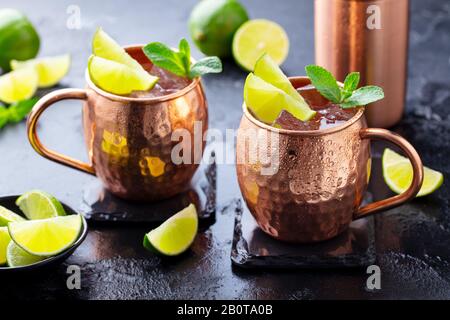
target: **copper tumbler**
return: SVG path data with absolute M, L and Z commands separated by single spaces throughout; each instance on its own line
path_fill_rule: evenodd
M 177 92 L 160 97 L 136 98 L 115 95 L 104 91 L 94 84 L 86 71 L 86 80 L 87 84 L 85 89 L 64 89 L 55 91 L 41 98 L 33 109 L 27 121 L 27 127 L 29 140 L 34 149 L 41 155 L 49 159 L 70 167 L 98 176 L 108 190 L 121 198 L 142 201 L 151 201 L 167 198 L 186 190 L 199 164 L 204 147 L 203 136 L 207 129 L 208 121 L 207 103 L 200 79 L 196 78 L 186 87 Z M 42 113 L 52 104 L 64 99 L 76 99 L 83 100 L 83 125 L 86 145 L 90 163 L 85 163 L 48 149 L 41 143 L 36 131 L 38 120 Z M 190 150 L 190 160 L 179 163 L 172 161 L 172 149 L 181 143 L 185 150 Z M 142 46 L 131 46 L 126 48 L 127 52 L 142 64 L 151 63 L 141 50 Z M 173 134 L 178 131 L 190 134 L 188 139 L 173 139 Z
M 409 0 L 315 0 L 315 56 L 316 64 L 324 67 L 332 72 L 338 80 L 343 81 L 347 74 L 354 71 L 361 72 L 361 85 L 373 84 L 382 87 L 385 93 L 385 98 L 370 105 L 366 112 L 367 122 L 371 126 L 388 128 L 397 123 L 402 117 L 404 108 L 407 73 L 408 29 L 409 19 Z
M 322 241 L 336 236 L 345 230 L 353 220 L 361 218 L 377 212 L 397 206 L 413 198 L 420 189 L 423 178 L 423 167 L 419 156 L 413 147 L 402 137 L 385 129 L 368 128 L 364 115 L 364 108 L 360 108 L 354 116 L 342 125 L 325 129 L 308 131 L 295 131 L 276 128 L 259 121 L 249 112 L 244 104 L 244 111 L 237 138 L 237 173 L 239 185 L 246 204 L 261 229 L 274 238 L 286 241 L 302 243 Z M 360 207 L 367 186 L 371 168 L 370 139 L 380 139 L 389 141 L 401 148 L 411 161 L 414 173 L 412 184 L 404 193 Z M 307 77 L 290 78 L 295 87 L 300 87 L 311 83 Z

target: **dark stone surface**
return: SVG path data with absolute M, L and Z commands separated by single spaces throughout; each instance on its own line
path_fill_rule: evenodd
M 142 237 L 150 226 L 106 227 L 92 228 L 85 242 L 65 264 L 51 272 L 0 280 L 0 298 L 152 299 L 187 298 L 323 299 L 338 298 L 348 299 L 407 298 L 450 298 L 450 208 L 448 196 L 450 189 L 448 181 L 437 193 L 380 215 L 376 220 L 377 263 L 382 270 L 382 289 L 376 292 L 366 291 L 366 269 L 281 271 L 243 270 L 232 266 L 230 259 L 235 203 L 239 193 L 233 165 L 220 165 L 218 169 L 218 190 L 216 223 L 201 231 L 190 251 L 177 258 L 163 259 L 146 252 L 141 245 Z M 122 44 L 159 40 L 174 45 L 180 37 L 187 37 L 186 20 L 195 1 L 76 1 L 81 10 L 82 30 L 66 29 L 67 8 L 74 1 L 22 1 L 1 0 L 0 7 L 15 7 L 24 11 L 37 26 L 42 38 L 41 56 L 71 52 L 73 59 L 72 70 L 61 85 L 83 87 L 83 75 L 90 49 L 90 40 L 96 27 L 100 25 Z M 448 111 L 450 100 L 450 6 L 447 0 L 412 0 L 411 16 L 410 55 L 407 111 L 403 121 L 394 129 L 410 140 L 422 156 L 425 164 L 443 172 L 447 179 L 450 171 L 450 117 Z M 83 189 L 92 182 L 93 178 L 40 158 L 31 148 L 26 139 L 24 123 L 0 131 L 0 194 L 18 194 L 33 188 L 45 189 L 73 207 L 81 205 Z M 296 0 L 277 2 L 266 0 L 243 0 L 253 18 L 263 17 L 275 20 L 285 27 L 290 36 L 291 44 L 290 55 L 284 66 L 288 74 L 303 74 L 303 65 L 313 63 L 313 0 Z M 238 127 L 241 111 L 242 87 L 245 73 L 228 61 L 221 76 L 206 76 L 204 81 L 210 106 L 210 125 L 221 130 Z M 48 111 L 39 130 L 43 139 L 49 147 L 85 160 L 86 156 L 82 139 L 79 102 L 65 102 Z M 78 264 L 82 271 L 82 289 L 69 291 L 66 287 L 66 269 L 68 264 Z M 376 161 L 372 184 L 376 198 L 389 195 L 380 176 L 379 165 Z M 377 144 L 374 152 L 379 155 L 381 149 Z

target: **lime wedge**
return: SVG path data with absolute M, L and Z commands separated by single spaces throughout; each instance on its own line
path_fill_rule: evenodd
M 128 66 L 132 68 L 144 71 L 143 67 L 135 60 L 113 39 L 105 32 L 104 32 L 102 28 L 98 28 L 93 38 L 92 43 L 92 51 L 93 55 L 109 60 L 111 60 Z
M 16 200 L 16 204 L 21 210 L 29 220 L 43 219 L 60 216 L 66 215 L 65 211 L 63 207 L 59 201 L 51 195 L 43 191 L 38 190 L 34 190 L 25 193 Z
M 36 263 L 45 259 L 45 257 L 38 256 L 32 255 L 20 248 L 14 241 L 10 241 L 7 247 L 6 252 L 6 257 L 7 263 L 9 267 L 17 267 L 30 265 Z
M 35 69 L 36 68 L 28 67 L 10 72 L 0 77 L 0 100 L 1 100 L 9 104 L 12 104 L 24 100 L 28 99 L 32 97 L 36 91 L 38 84 L 38 75 Z
M 278 88 L 256 76 L 252 73 L 250 73 L 247 78 L 244 87 L 244 100 L 247 106 L 259 120 L 271 124 L 275 121 L 278 116 L 283 109 L 287 111 L 297 118 L 303 121 L 308 121 L 317 113 L 310 109 L 306 102 L 295 99 Z
M 0 206 L 0 227 L 5 226 L 7 226 L 9 222 L 18 221 L 24 221 L 25 219 L 19 215 L 13 212 L 2 206 Z
M 383 176 L 386 183 L 393 192 L 399 194 L 408 189 L 412 182 L 413 176 L 413 171 L 412 166 L 408 158 L 402 156 L 390 149 L 386 148 L 384 151 L 382 158 Z M 430 194 L 439 188 L 442 184 L 444 179 L 443 174 L 424 166 L 424 178 L 422 186 L 417 196 L 418 197 L 424 196 Z
M 241 25 L 234 36 L 232 47 L 233 55 L 237 63 L 247 70 L 252 71 L 256 62 L 264 52 L 270 55 L 278 65 L 281 65 L 287 57 L 289 49 L 289 40 L 287 34 L 281 26 L 274 22 L 262 19 L 258 19 L 248 21 Z
M 56 56 L 30 60 L 26 61 L 11 60 L 11 68 L 15 70 L 30 66 L 35 67 L 37 71 L 39 80 L 38 82 L 38 86 L 43 88 L 47 87 L 51 87 L 58 83 L 68 72 L 70 67 L 71 61 L 70 55 L 66 55 Z
M 45 219 L 24 221 L 20 222 L 12 222 L 8 224 L 9 233 L 12 239 L 17 245 L 30 254 L 40 256 L 53 256 L 67 249 L 78 239 L 83 223 L 80 215 L 69 215 Z
M 188 249 L 194 240 L 197 233 L 198 225 L 198 218 L 196 209 L 194 205 L 190 203 L 190 205 L 170 218 L 158 227 L 145 235 L 143 244 L 146 249 L 165 255 L 172 256 L 180 254 Z
M 267 54 L 263 54 L 256 62 L 254 70 L 254 74 L 262 79 L 267 82 L 280 89 L 289 95 L 293 98 L 299 100 L 307 105 L 303 98 L 291 83 L 286 75 L 282 71 L 273 59 Z
M 129 94 L 133 91 L 143 90 L 141 91 L 151 90 L 158 80 L 158 77 L 153 76 L 144 70 L 135 69 L 123 64 L 110 60 L 95 56 L 91 56 L 88 62 L 88 69 L 90 77 L 95 84 L 102 89 L 113 94 L 124 95 Z
M 6 253 L 8 245 L 11 241 L 11 240 L 7 227 L 0 227 L 0 266 L 5 264 L 7 261 L 6 257 Z

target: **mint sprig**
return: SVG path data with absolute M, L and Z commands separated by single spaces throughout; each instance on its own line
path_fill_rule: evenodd
M 38 100 L 38 98 L 32 98 L 30 99 L 21 101 L 11 105 L 8 107 L 4 107 L 6 106 L 0 104 L 0 129 L 9 123 L 17 123 L 21 121 L 26 117 L 33 107 Z
M 360 76 L 359 72 L 353 72 L 347 75 L 344 81 L 344 85 L 340 87 L 332 74 L 324 68 L 316 65 L 310 65 L 305 67 L 307 76 L 310 78 L 311 82 L 319 92 L 320 94 L 332 102 L 339 105 L 344 109 L 351 108 L 358 106 L 363 106 L 382 99 L 384 98 L 384 94 L 383 89 L 377 86 L 367 86 L 357 89 L 360 80 Z
M 161 42 L 154 42 L 150 43 L 143 48 L 144 54 L 151 60 L 153 64 L 174 74 L 181 77 L 186 77 L 190 79 L 209 73 L 220 73 L 222 70 L 222 63 L 218 57 L 206 57 L 198 61 L 194 64 L 191 64 L 190 46 L 187 40 L 183 38 L 179 44 L 178 51 L 173 50 Z

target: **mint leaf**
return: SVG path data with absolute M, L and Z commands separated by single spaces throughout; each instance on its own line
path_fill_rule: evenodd
M 14 104 L 10 106 L 7 110 L 9 114 L 8 118 L 10 122 L 17 123 L 21 121 L 26 117 L 33 107 L 38 100 L 38 98 L 32 98 L 30 99 L 21 101 Z
M 145 46 L 143 49 L 144 54 L 151 60 L 153 64 L 174 74 L 183 77 L 187 76 L 187 75 L 184 63 L 179 54 L 168 47 L 164 44 L 159 42 L 152 42 Z
M 352 72 L 346 76 L 344 83 L 344 86 L 341 92 L 341 101 L 343 101 L 352 95 L 353 91 L 357 89 L 360 79 L 360 73 L 358 72 Z
M 382 88 L 375 86 L 366 86 L 358 89 L 354 91 L 350 97 L 339 105 L 344 109 L 359 106 L 363 106 L 376 101 L 380 100 L 384 98 L 384 93 Z
M 189 44 L 187 40 L 183 38 L 183 39 L 180 40 L 179 47 L 179 55 L 183 63 L 185 71 L 185 75 L 189 75 L 191 63 L 190 56 L 191 58 L 190 52 L 190 48 Z
M 2 128 L 8 123 L 9 119 L 9 114 L 8 110 L 5 106 L 0 104 L 0 129 Z
M 323 68 L 319 66 L 315 65 L 310 65 L 305 67 L 306 74 L 310 78 L 311 82 L 314 86 L 320 93 L 323 96 L 329 100 L 334 103 L 341 103 L 341 90 L 337 83 L 336 79 L 334 77 L 330 72 Z
M 221 61 L 218 57 L 212 56 L 214 57 L 206 57 L 200 60 L 194 64 L 191 68 L 191 70 L 189 76 L 191 79 L 202 75 L 208 73 L 218 73 L 222 72 L 222 65 Z

